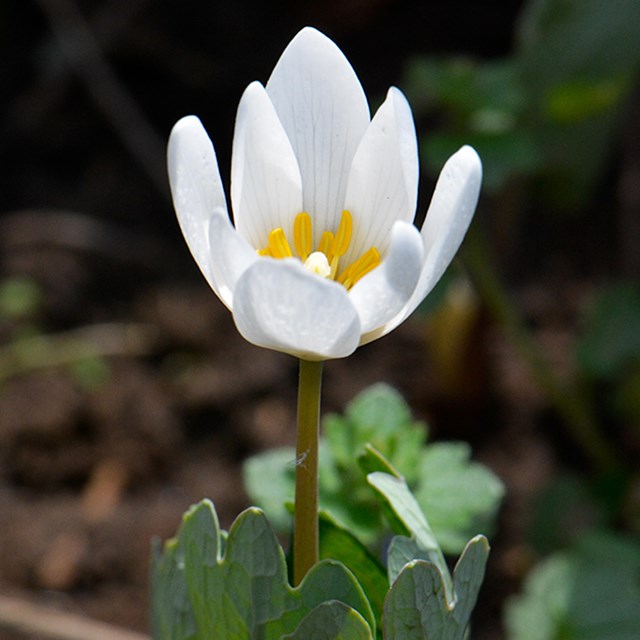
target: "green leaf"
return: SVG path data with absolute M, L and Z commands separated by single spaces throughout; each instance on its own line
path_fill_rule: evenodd
M 380 550 L 389 531 L 385 527 L 382 510 L 364 476 L 374 471 L 383 471 L 392 475 L 405 477 L 408 485 L 418 487 L 417 494 L 440 545 L 448 552 L 460 553 L 467 539 L 479 532 L 490 532 L 502 493 L 502 485 L 492 473 L 477 463 L 468 462 L 469 450 L 465 444 L 443 444 L 425 445 L 425 426 L 412 419 L 409 408 L 398 393 L 386 385 L 375 385 L 356 397 L 348 407 L 345 416 L 329 415 L 324 422 L 326 434 L 320 441 L 320 507 L 364 544 L 375 550 Z M 291 447 L 258 454 L 244 463 L 244 476 L 246 488 L 251 500 L 267 512 L 271 523 L 280 531 L 288 531 L 291 526 L 291 509 L 295 487 L 295 453 Z
M 393 583 L 385 602 L 383 622 L 385 640 L 463 640 L 466 636 L 470 618 L 482 582 L 489 549 L 486 539 L 482 536 L 478 536 L 469 542 L 455 568 L 453 579 L 454 600 L 448 597 L 441 571 L 432 563 L 422 560 L 413 560 L 406 564 Z
M 437 443 L 432 445 L 423 452 L 418 473 L 418 482 L 414 494 L 432 529 L 434 534 L 443 550 L 448 553 L 455 553 L 460 551 L 470 537 L 478 533 L 490 534 L 496 513 L 504 494 L 504 485 L 489 469 L 478 463 L 470 461 L 471 449 L 466 443 Z
M 316 640 L 371 640 L 372 636 L 370 627 L 358 612 L 340 602 L 332 601 L 318 606 L 305 617 L 295 632 L 289 635 L 283 636 L 283 640 L 308 640 L 312 638 Z
M 339 525 L 327 512 L 321 512 L 319 525 L 320 545 L 320 558 L 337 560 L 346 566 L 353 574 L 363 589 L 372 608 L 373 612 L 381 612 L 388 588 L 388 584 L 385 571 L 381 564 L 359 540 L 350 531 Z
M 367 444 L 364 448 L 364 451 L 358 456 L 357 461 L 362 472 L 365 476 L 369 474 L 377 471 L 386 473 L 398 478 L 403 477 L 380 452 L 371 445 Z
M 396 533 L 403 535 L 409 535 L 426 555 L 427 559 L 437 567 L 445 582 L 445 588 L 447 595 L 452 593 L 451 579 L 445 559 L 433 533 L 419 505 L 404 480 L 382 472 L 374 472 L 367 476 L 368 482 L 386 502 L 393 516 L 390 520 L 390 524 Z
M 177 540 L 173 539 L 167 542 L 163 553 L 159 540 L 154 540 L 152 552 L 151 587 L 151 619 L 152 637 L 156 640 L 193 640 L 196 636 L 196 626 L 190 602 L 182 568 L 183 564 L 183 555 Z
M 527 578 L 523 593 L 511 599 L 506 607 L 505 622 L 511 640 L 555 640 L 560 637 L 564 640 L 634 640 L 640 637 L 640 548 L 639 543 L 611 534 L 597 534 L 586 537 L 567 551 L 555 554 L 539 565 Z
M 420 546 L 414 538 L 410 538 L 402 535 L 398 535 L 393 537 L 389 546 L 387 554 L 387 571 L 389 584 L 393 584 L 404 567 L 415 560 L 422 560 L 429 561 L 428 553 Z
M 625 112 L 623 105 L 630 93 L 640 65 L 640 4 L 635 0 L 617 0 L 613 2 L 598 0 L 535 0 L 526 4 L 522 13 L 515 59 L 528 92 L 528 106 L 527 121 L 534 129 L 546 159 L 547 181 L 542 185 L 547 199 L 552 196 L 558 204 L 575 208 L 587 201 L 600 182 L 599 178 L 609 165 L 615 140 L 619 133 L 619 123 Z
M 355 457 L 363 452 L 366 445 L 370 444 L 409 480 L 413 478 L 420 450 L 424 444 L 426 432 L 424 423 L 413 421 L 410 409 L 400 394 L 390 386 L 383 384 L 376 384 L 360 394 L 348 405 L 344 417 L 329 414 L 324 421 L 324 433 L 327 444 L 338 467 L 359 475 L 357 468 L 354 464 Z
M 464 630 L 468 627 L 470 618 L 476 602 L 484 578 L 486 565 L 490 550 L 487 539 L 481 535 L 477 535 L 468 542 L 454 569 L 453 578 L 454 593 L 456 600 L 452 615 L 459 629 Z
M 295 493 L 295 449 L 291 447 L 283 447 L 270 450 L 248 458 L 243 465 L 243 477 L 246 490 L 252 501 L 263 509 L 268 515 L 271 524 L 277 531 L 286 531 L 290 528 L 292 520 L 290 512 L 285 506 L 287 502 L 293 502 Z
M 298 588 L 288 585 L 284 553 L 261 510 L 251 508 L 242 513 L 233 524 L 225 544 L 212 503 L 205 500 L 191 508 L 185 516 L 178 538 L 167 545 L 163 556 L 156 561 L 156 569 L 153 574 L 153 609 L 154 628 L 159 630 L 155 640 L 206 640 L 220 638 L 278 640 L 288 633 L 293 633 L 306 616 L 318 606 L 329 601 L 337 601 L 357 612 L 374 633 L 375 621 L 368 601 L 356 579 L 341 563 L 323 560 L 310 571 Z M 177 629 L 183 635 L 174 635 L 174 628 L 167 624 L 175 610 L 181 613 L 182 626 Z M 167 606 L 172 611 L 166 614 L 157 608 Z M 188 625 L 195 620 L 195 633 Z M 346 616 L 350 622 L 354 616 Z
M 390 590 L 385 604 L 383 620 L 385 640 L 448 640 L 446 633 L 446 599 L 441 572 L 432 564 L 418 559 L 407 564 L 394 583 Z

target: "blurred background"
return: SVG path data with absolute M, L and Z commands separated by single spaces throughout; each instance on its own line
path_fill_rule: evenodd
M 392 83 L 404 90 L 413 108 L 420 140 L 422 170 L 418 217 L 422 221 L 440 166 L 462 143 L 474 144 L 484 161 L 485 179 L 479 209 L 457 263 L 423 307 L 394 333 L 325 368 L 324 411 L 340 411 L 357 392 L 380 380 L 395 385 L 430 428 L 431 440 L 463 440 L 506 483 L 507 493 L 492 542 L 493 552 L 475 618 L 474 639 L 559 638 L 628 639 L 640 637 L 640 168 L 640 4 L 635 0 L 430 0 L 336 0 L 272 3 L 255 1 L 39 0 L 0 3 L 1 70 L 5 95 L 0 112 L 0 590 L 15 601 L 40 605 L 144 632 L 147 628 L 147 582 L 151 537 L 170 538 L 189 504 L 206 496 L 214 499 L 225 527 L 249 501 L 242 490 L 241 463 L 251 453 L 293 442 L 297 361 L 245 344 L 189 256 L 173 214 L 165 174 L 165 143 L 172 125 L 184 114 L 199 114 L 213 139 L 227 189 L 235 109 L 244 87 L 256 78 L 264 83 L 287 42 L 305 25 L 315 26 L 332 38 L 350 59 L 375 109 Z M 6 608 L 0 607 L 0 639 L 23 638 L 6 620 Z

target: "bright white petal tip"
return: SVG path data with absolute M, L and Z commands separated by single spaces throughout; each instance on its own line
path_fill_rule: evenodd
M 174 206 L 182 232 L 196 262 L 211 286 L 217 291 L 216 284 L 209 268 L 209 245 L 207 231 L 208 221 L 214 210 L 219 209 L 226 211 L 226 202 L 213 145 L 199 119 L 194 116 L 186 116 L 176 123 L 170 135 L 167 153 L 168 173 Z
M 418 161 L 416 135 L 411 113 L 404 97 L 399 90 L 392 88 L 371 122 L 361 141 L 350 169 L 344 208 L 352 212 L 355 223 L 354 237 L 345 261 L 354 260 L 371 246 L 376 246 L 383 255 L 389 245 L 391 228 L 396 220 L 412 221 L 415 213 L 418 183 Z
M 308 27 L 300 31 L 287 46 L 269 78 L 266 89 L 291 144 L 299 164 L 303 187 L 303 209 L 313 213 L 315 226 L 319 229 L 331 229 L 337 226 L 344 203 L 348 171 L 357 148 L 370 120 L 368 104 L 362 87 L 351 65 L 335 43 L 315 29 Z
M 238 109 L 233 145 L 231 180 L 231 196 L 236 227 L 243 236 L 256 247 L 264 246 L 272 229 L 277 227 L 288 228 L 292 225 L 295 215 L 302 210 L 302 187 L 299 167 L 290 143 L 264 87 L 258 82 L 252 82 L 243 93 Z

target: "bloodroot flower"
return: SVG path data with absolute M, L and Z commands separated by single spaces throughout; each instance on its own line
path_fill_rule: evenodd
M 477 203 L 482 173 L 480 158 L 470 146 L 463 147 L 444 165 L 421 232 L 414 225 L 419 172 L 416 133 L 409 105 L 399 89 L 392 88 L 371 120 L 365 93 L 348 61 L 332 41 L 313 28 L 304 28 L 287 46 L 265 87 L 256 81 L 248 86 L 239 103 L 233 143 L 231 174 L 231 201 L 235 225 L 231 225 L 214 149 L 200 121 L 194 115 L 181 119 L 172 130 L 168 150 L 168 168 L 174 204 L 183 234 L 197 263 L 212 289 L 231 311 L 239 332 L 251 343 L 313 361 L 346 357 L 359 346 L 389 333 L 413 312 L 441 277 L 462 242 Z

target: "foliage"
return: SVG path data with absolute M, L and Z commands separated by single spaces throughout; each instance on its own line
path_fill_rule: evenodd
M 330 415 L 325 419 L 320 454 L 320 506 L 332 519 L 372 549 L 379 549 L 385 535 L 382 511 L 371 488 L 366 484 L 363 472 L 371 471 L 371 447 L 389 461 L 390 468 L 405 478 L 431 525 L 439 545 L 448 553 L 459 553 L 469 538 L 479 532 L 488 534 L 492 531 L 494 518 L 503 494 L 503 485 L 488 468 L 469 460 L 470 450 L 464 443 L 441 443 L 425 445 L 426 426 L 412 419 L 410 409 L 398 393 L 388 386 L 379 384 L 363 392 L 348 405 L 344 416 Z M 290 525 L 290 516 L 285 504 L 293 502 L 295 469 L 293 463 L 295 456 L 293 449 L 284 448 L 257 455 L 247 461 L 244 470 L 246 489 L 252 500 L 266 511 L 275 527 L 286 532 Z
M 640 5 L 634 0 L 618 0 L 610 4 L 598 0 L 533 0 L 526 5 L 521 15 L 514 52 L 504 59 L 483 62 L 466 59 L 416 58 L 409 66 L 407 73 L 407 92 L 418 116 L 439 116 L 440 127 L 431 131 L 422 146 L 427 167 L 433 172 L 450 153 L 464 143 L 474 144 L 483 160 L 485 190 L 496 192 L 504 189 L 517 178 L 541 177 L 547 202 L 566 208 L 574 207 L 589 198 L 606 163 L 619 120 L 640 64 L 640 50 L 636 45 L 640 35 Z
M 152 625 L 154 640 L 199 640 L 212 637 L 301 639 L 309 636 L 323 640 L 366 640 L 376 636 L 390 640 L 463 640 L 482 580 L 489 549 L 486 538 L 477 535 L 468 543 L 451 576 L 443 555 L 418 504 L 402 478 L 382 471 L 374 471 L 366 476 L 377 500 L 385 506 L 389 524 L 396 534 L 389 544 L 387 577 L 381 564 L 348 532 L 324 515 L 321 528 L 324 551 L 345 559 L 349 567 L 335 559 L 322 561 L 311 570 L 299 587 L 293 588 L 288 584 L 285 555 L 263 513 L 257 508 L 248 509 L 236 519 L 228 534 L 220 529 L 214 506 L 206 499 L 186 512 L 178 537 L 155 549 L 152 573 Z M 369 462 L 387 470 L 391 467 L 380 453 L 370 448 Z
M 637 581 L 640 570 L 640 547 L 639 543 L 611 534 L 595 534 L 581 539 L 566 551 L 556 553 L 538 566 L 527 578 L 523 593 L 511 600 L 506 611 L 506 624 L 511 640 L 553 640 L 557 638 L 568 640 L 630 640 L 640 637 L 640 586 Z
M 288 585 L 284 553 L 263 513 L 256 509 L 248 509 L 235 520 L 225 544 L 226 535 L 220 530 L 216 513 L 211 502 L 204 500 L 186 512 L 178 537 L 168 542 L 163 552 L 156 550 L 153 567 L 152 623 L 155 640 L 198 640 L 212 637 L 246 639 L 258 637 L 279 640 L 284 637 L 299 638 L 313 630 L 322 630 L 326 640 L 371 638 L 375 624 L 369 604 L 361 588 L 351 573 L 342 565 L 334 561 L 323 561 L 311 570 L 299 587 L 294 589 Z

